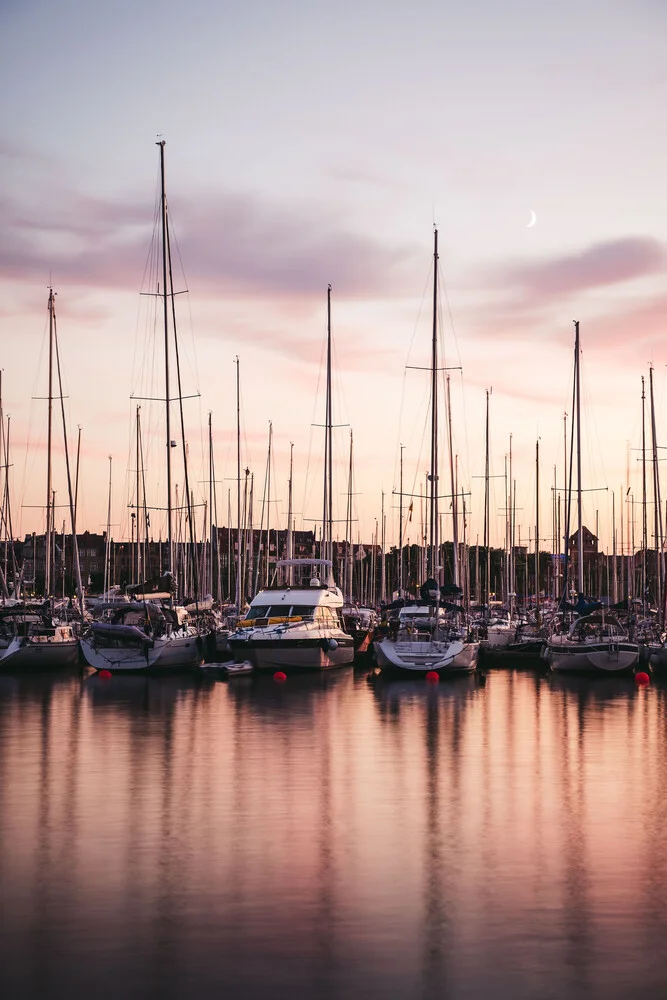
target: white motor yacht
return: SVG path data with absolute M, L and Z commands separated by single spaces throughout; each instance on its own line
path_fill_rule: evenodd
M 300 582 L 286 583 L 262 589 L 252 601 L 244 618 L 227 638 L 236 662 L 250 661 L 256 670 L 281 670 L 286 667 L 307 670 L 320 670 L 351 664 L 354 658 L 354 640 L 342 627 L 343 595 L 331 576 L 332 561 L 319 559 L 289 559 L 277 561 L 277 570 L 288 570 L 288 578 Z M 326 583 L 316 576 L 303 576 L 317 569 L 322 570 Z

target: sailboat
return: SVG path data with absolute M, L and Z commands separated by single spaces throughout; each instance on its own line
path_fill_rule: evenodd
M 469 673 L 476 669 L 480 642 L 470 640 L 465 629 L 449 617 L 441 603 L 439 552 L 438 399 L 438 230 L 434 230 L 434 255 L 433 312 L 431 354 L 431 436 L 428 517 L 429 549 L 428 555 L 430 579 L 422 586 L 422 594 L 426 599 L 421 606 L 406 606 L 400 609 L 397 629 L 374 643 L 374 652 L 378 666 L 383 670 L 422 677 L 429 672 L 436 672 L 442 676 Z M 452 511 L 454 535 L 454 584 L 458 590 L 458 551 L 457 514 L 454 489 L 452 489 Z M 450 425 L 450 467 L 452 463 L 451 423 Z
M 14 634 L 8 643 L 0 660 L 1 670 L 48 670 L 72 667 L 78 663 L 78 638 L 71 624 L 59 620 L 53 611 L 53 564 L 52 544 L 54 537 L 54 493 L 52 487 L 53 378 L 55 357 L 59 387 L 72 526 L 74 564 L 77 576 L 77 587 L 80 612 L 83 608 L 83 597 L 79 567 L 75 518 L 70 476 L 59 352 L 56 328 L 55 297 L 53 289 L 49 289 L 48 311 L 49 315 L 48 408 L 47 441 L 47 488 L 45 548 L 45 582 L 44 587 L 45 605 L 38 609 L 24 608 L 22 613 L 12 616 L 11 624 Z
M 327 294 L 327 364 L 325 414 L 325 445 L 321 558 L 302 559 L 290 558 L 278 561 L 276 567 L 276 582 L 261 589 L 251 602 L 243 620 L 228 641 L 237 662 L 249 661 L 256 670 L 278 670 L 289 667 L 307 670 L 320 670 L 351 664 L 354 658 L 354 639 L 343 629 L 342 614 L 344 598 L 333 577 L 332 434 L 332 394 L 331 285 Z
M 546 646 L 545 657 L 553 671 L 570 672 L 618 673 L 631 670 L 638 664 L 640 652 L 639 644 L 631 640 L 614 615 L 600 609 L 575 620 L 567 632 L 552 635 Z M 579 322 L 575 321 L 574 374 L 574 403 L 575 421 L 571 432 L 576 435 L 577 491 L 577 510 L 578 522 L 577 537 L 578 603 L 583 607 L 586 603 L 584 597 L 584 539 L 582 510 L 580 383 L 580 347 Z M 567 561 L 566 557 L 563 604 L 567 594 Z M 570 451 L 570 488 L 572 483 L 573 447 Z M 566 546 L 569 536 L 569 512 L 566 533 Z
M 176 344 L 176 331 L 165 177 L 165 144 L 163 140 L 156 144 L 160 147 L 162 273 L 162 288 L 164 343 L 166 469 L 167 547 L 167 564 L 162 573 L 163 590 L 156 593 L 145 587 L 143 593 L 134 593 L 135 600 L 121 607 L 114 606 L 110 620 L 94 622 L 81 641 L 81 649 L 88 664 L 97 669 L 124 672 L 148 671 L 152 672 L 181 670 L 198 666 L 203 659 L 204 641 L 197 628 L 192 625 L 188 609 L 174 606 L 172 474 L 171 459 L 171 403 L 175 398 L 182 402 L 178 356 L 176 347 L 176 365 L 179 395 L 172 398 L 170 380 L 170 311 L 172 315 L 172 333 Z M 185 479 L 185 495 L 189 503 L 190 494 L 184 445 Z M 181 432 L 184 439 L 183 415 L 181 410 Z M 191 533 L 193 518 L 189 516 Z

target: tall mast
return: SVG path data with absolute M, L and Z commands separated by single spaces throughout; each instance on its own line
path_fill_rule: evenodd
M 434 228 L 434 258 L 432 334 L 431 379 L 431 444 L 429 486 L 429 565 L 427 569 L 428 575 L 433 578 L 439 583 L 438 564 L 438 550 L 439 546 L 438 529 L 439 522 L 438 507 L 438 405 L 437 379 L 438 369 L 437 320 L 438 301 L 437 296 L 438 261 L 438 229 Z
M 484 545 L 486 556 L 486 570 L 483 597 L 483 606 L 488 610 L 490 594 L 490 467 L 489 412 L 490 392 L 487 388 L 486 393 L 485 451 L 485 474 L 484 503 Z
M 55 304 L 54 290 L 50 287 L 48 304 L 49 316 L 48 386 L 47 450 L 47 475 L 45 553 L 45 572 L 44 595 L 46 599 L 50 596 L 52 583 L 51 578 L 51 538 L 53 527 L 51 514 L 52 498 L 52 420 L 53 398 L 53 355 Z
M 505 507 L 505 539 L 504 543 L 505 547 L 504 587 L 504 601 L 509 602 L 509 594 L 510 590 L 509 579 L 509 528 L 510 498 L 508 492 L 507 454 L 504 455 L 504 485 Z
M 568 479 L 567 429 L 567 412 L 563 413 L 563 431 L 564 453 L 563 466 L 564 470 L 563 503 L 563 526 L 565 526 L 566 537 L 562 537 L 559 531 L 559 557 L 560 555 L 560 542 L 563 541 L 563 550 L 564 558 L 562 566 L 563 572 L 563 594 L 565 594 L 568 578 L 569 540 L 571 492 L 570 487 L 571 483 Z M 560 559 L 559 561 L 559 575 L 560 573 Z
M 644 615 L 646 612 L 646 562 L 647 540 L 647 493 L 646 470 L 646 450 L 645 427 L 645 380 L 643 374 L 641 378 L 642 384 L 642 499 L 642 604 Z
M 106 534 L 107 533 L 105 552 L 104 581 L 104 587 L 103 592 L 106 596 L 110 586 L 110 565 L 111 561 L 110 557 L 111 549 L 110 531 L 111 521 L 112 485 L 112 457 L 110 454 L 109 457 L 108 507 L 107 512 Z
M 162 244 L 162 265 L 163 287 L 162 291 L 163 305 L 165 380 L 166 443 L 167 461 L 167 527 L 168 561 L 167 570 L 173 571 L 172 482 L 171 455 L 170 391 L 169 358 L 169 332 L 168 325 L 169 311 L 167 269 L 167 207 L 165 183 L 165 160 L 164 153 L 165 141 L 161 140 L 158 144 L 160 148 L 161 202 Z
M 266 551 L 265 582 L 267 587 L 270 583 L 270 532 L 271 488 L 271 470 L 272 448 L 272 421 L 269 421 L 269 435 L 267 459 L 267 476 L 266 485 L 267 491 L 266 495 L 267 501 L 266 543 Z
M 535 571 L 536 617 L 539 626 L 540 612 L 540 592 L 539 569 L 539 438 L 536 442 L 536 516 L 535 539 Z
M 324 466 L 323 505 L 322 558 L 332 560 L 333 552 L 333 516 L 332 493 L 332 388 L 331 384 L 332 372 L 331 304 L 331 284 L 327 289 L 327 352 L 326 375 L 325 418 L 325 443 Z
M 9 597 L 6 580 L 8 568 L 8 547 L 9 541 L 7 535 L 6 507 L 5 499 L 8 494 L 8 462 L 6 457 L 7 451 L 4 430 L 4 416 L 2 402 L 2 369 L 0 369 L 0 460 L 4 461 L 3 468 L 5 475 L 0 502 L 0 536 L 4 535 L 3 567 L 0 571 L 0 587 L 4 598 Z
M 231 540 L 232 536 L 231 491 L 228 487 L 227 534 L 227 599 L 231 601 L 232 597 L 231 590 L 231 564 L 232 560 L 231 556 L 232 550 Z
M 212 434 L 212 415 L 210 411 L 208 415 L 209 457 L 209 551 L 210 557 L 209 561 L 208 592 L 212 597 L 214 594 L 214 566 L 213 543 L 214 511 L 213 499 L 214 483 L 213 453 Z
M 240 429 L 240 365 L 239 358 L 237 355 L 235 360 L 236 368 L 236 386 L 237 436 L 237 545 L 235 602 L 238 614 L 240 614 L 241 606 L 241 451 L 240 438 L 241 434 Z
M 348 473 L 348 491 L 346 517 L 347 559 L 346 576 L 346 590 L 345 597 L 348 602 L 351 602 L 353 598 L 353 569 L 354 565 L 353 556 L 353 543 L 352 539 L 353 525 L 353 505 L 352 501 L 353 491 L 353 431 L 350 430 L 349 468 Z
M 404 447 L 401 443 L 400 448 L 400 482 L 399 505 L 399 571 L 398 575 L 399 593 L 399 598 L 403 597 L 404 582 L 403 573 L 403 566 L 404 562 L 403 557 L 403 455 Z
M 3 509 L 3 515 L 5 527 L 5 578 L 5 588 L 6 586 L 8 558 L 7 553 L 7 543 L 11 546 L 13 582 L 13 597 L 19 597 L 19 575 L 13 538 L 13 532 L 9 484 L 10 430 L 11 419 L 8 415 L 6 425 L 6 434 L 4 438 L 4 465 L 5 475 Z
M 509 447 L 509 474 L 508 527 L 508 597 L 511 610 L 516 591 L 514 558 L 514 514 L 512 494 L 513 488 L 513 452 L 512 447 L 514 435 L 510 434 Z
M 581 425 L 580 402 L 580 351 L 579 322 L 575 320 L 575 351 L 576 359 L 575 363 L 576 385 L 576 431 L 577 453 L 577 500 L 578 522 L 578 539 L 577 543 L 578 553 L 578 590 L 579 594 L 584 594 L 584 562 L 583 539 L 582 502 L 581 448 Z
M 140 406 L 137 404 L 136 411 L 136 527 L 136 578 L 137 584 L 141 583 L 141 566 L 140 547 L 141 543 L 140 536 L 140 454 Z
M 653 367 L 649 371 L 650 406 L 652 439 L 654 500 L 654 525 L 656 545 L 656 574 L 658 623 L 663 624 L 663 589 L 664 577 L 663 573 L 662 516 L 658 460 L 658 450 L 655 417 L 653 382 Z
M 288 517 L 286 543 L 287 553 L 287 559 L 291 560 L 293 557 L 293 531 L 292 527 L 293 513 L 293 451 L 294 445 L 291 441 L 290 446 L 290 460 L 288 490 Z M 287 582 L 291 587 L 293 579 L 293 568 L 289 565 L 287 576 Z
M 382 490 L 381 499 L 381 568 L 380 591 L 380 603 L 384 602 L 386 598 L 385 590 L 386 588 L 386 573 L 385 550 L 386 538 L 385 540 L 386 528 L 385 503 L 385 494 Z

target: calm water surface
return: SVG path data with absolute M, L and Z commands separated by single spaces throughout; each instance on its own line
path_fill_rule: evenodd
M 430 687 L 421 682 L 368 683 L 365 674 L 349 670 L 320 677 L 292 677 L 280 687 L 270 679 L 238 678 L 228 683 L 136 678 L 0 678 L 0 991 L 3 997 L 190 998 L 224 997 L 285 998 L 654 997 L 667 994 L 667 751 L 666 690 L 655 684 L 645 691 L 624 680 L 565 680 L 516 672 L 493 672 L 483 687 L 475 677 Z

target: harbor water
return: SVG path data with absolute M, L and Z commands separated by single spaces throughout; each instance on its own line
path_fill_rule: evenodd
M 0 676 L 0 993 L 9 1000 L 68 998 L 344 998 L 637 998 L 667 995 L 667 849 L 667 778 L 666 687 L 637 688 L 632 679 L 564 678 L 508 670 L 442 683 L 370 680 L 366 672 L 348 669 L 317 676 L 291 676 L 280 686 L 268 676 L 227 681 L 133 677 Z

